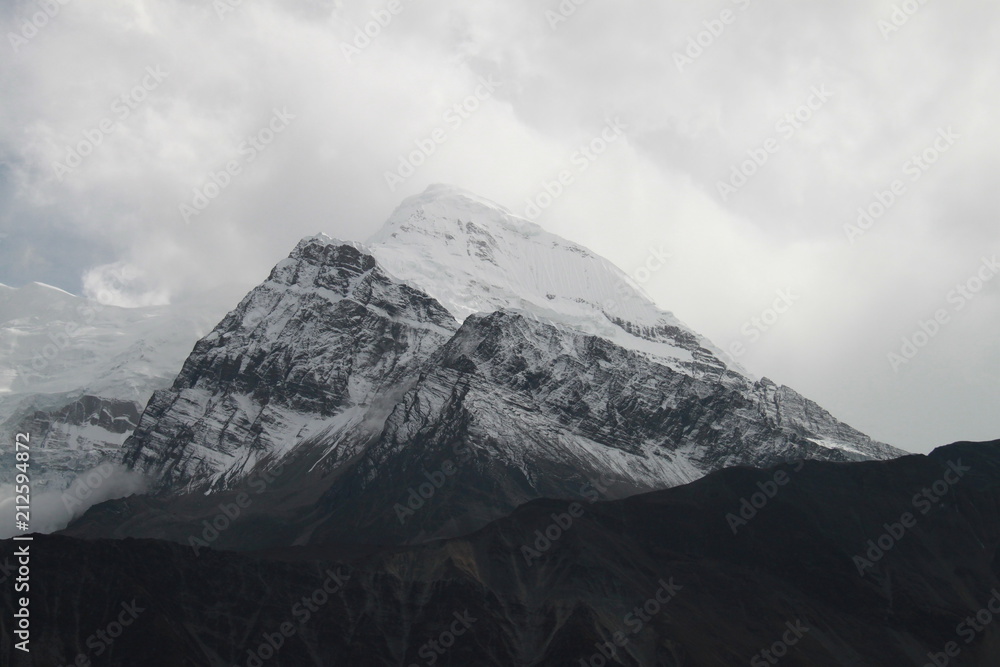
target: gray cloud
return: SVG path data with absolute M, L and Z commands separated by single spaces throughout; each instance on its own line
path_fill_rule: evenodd
M 537 220 L 548 229 L 594 248 L 630 272 L 642 264 L 650 246 L 669 248 L 673 259 L 642 285 L 659 303 L 723 346 L 748 342 L 741 364 L 800 390 L 872 436 L 921 452 L 947 441 L 998 437 L 997 399 L 999 280 L 988 284 L 914 359 L 894 372 L 886 356 L 947 302 L 948 291 L 977 272 L 982 256 L 1000 252 L 994 184 L 999 152 L 994 118 L 1000 10 L 990 2 L 928 3 L 885 37 L 879 26 L 901 2 L 588 1 L 552 29 L 547 11 L 558 11 L 559 1 L 476 3 L 401 0 L 402 11 L 348 59 L 344 49 L 388 2 L 245 2 L 220 15 L 210 1 L 67 3 L 31 38 L 11 49 L 0 65 L 0 234 L 0 281 L 14 285 L 40 279 L 79 293 L 111 266 L 134 267 L 141 280 L 131 301 L 182 299 L 211 285 L 234 281 L 251 287 L 304 235 L 320 232 L 360 240 L 377 228 L 399 200 L 433 182 L 455 183 L 519 211 L 615 115 L 628 124 L 627 137 L 591 163 Z M 852 245 L 843 229 L 895 179 L 905 180 L 906 193 Z M 393 193 L 384 176 L 437 127 L 447 127 L 447 140 Z M 933 143 L 938 129 L 950 127 L 962 137 L 916 181 L 908 180 L 903 163 Z M 717 184 L 772 137 L 781 144 L 736 193 L 723 202 Z M 801 298 L 754 342 L 740 330 L 788 287 Z M 443 120 L 447 110 L 473 93 L 481 76 L 493 76 L 503 84 L 455 129 Z M 187 223 L 180 210 L 234 159 L 241 171 Z M 807 101 L 817 85 L 833 94 L 788 136 L 775 125 Z M 266 129 L 277 108 L 295 116 L 251 161 L 243 144 Z M 0 11 L 4 34 L 18 33 L 40 5 L 24 1 Z M 71 147 L 98 131 L 102 139 L 71 173 L 56 173 Z M 679 69 L 675 58 L 699 38 L 704 52 Z M 141 92 L 148 66 L 168 73 Z M 732 21 L 705 37 L 727 9 Z

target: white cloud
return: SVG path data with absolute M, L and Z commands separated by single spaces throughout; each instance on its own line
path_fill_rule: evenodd
M 31 494 L 30 525 L 31 532 L 50 533 L 63 529 L 73 520 L 83 515 L 90 507 L 109 500 L 144 493 L 147 488 L 147 480 L 141 475 L 120 465 L 106 462 L 80 474 L 64 489 L 45 490 Z M 15 524 L 17 498 L 14 484 L 0 484 L 0 539 L 7 539 L 18 533 Z
M 100 304 L 130 308 L 170 303 L 169 293 L 165 288 L 150 284 L 147 274 L 134 265 L 123 262 L 116 262 L 95 267 L 87 271 L 83 277 L 83 296 L 95 300 Z
M 518 210 L 611 116 L 628 122 L 627 138 L 593 163 L 538 221 L 551 230 L 588 245 L 629 270 L 641 262 L 649 244 L 669 243 L 674 260 L 644 286 L 659 302 L 722 345 L 740 337 L 740 325 L 768 305 L 776 289 L 790 286 L 802 292 L 801 302 L 740 359 L 753 370 L 792 385 L 866 432 L 904 448 L 923 449 L 957 439 L 997 437 L 995 377 L 975 371 L 1000 357 L 990 334 L 1000 314 L 995 286 L 900 374 L 893 373 L 884 356 L 986 252 L 1000 251 L 995 202 L 998 132 L 990 111 L 997 106 L 998 9 L 989 3 L 929 4 L 886 40 L 876 23 L 891 13 L 893 2 L 735 3 L 587 2 L 553 32 L 543 14 L 558 2 L 403 1 L 404 8 L 349 62 L 341 48 L 386 2 L 245 2 L 220 18 L 207 1 L 73 2 L 0 66 L 0 193 L 0 224 L 10 236 L 0 248 L 9 270 L 0 281 L 46 280 L 77 291 L 102 289 L 112 268 L 142 267 L 118 303 L 129 305 L 184 298 L 223 281 L 252 286 L 304 235 L 320 232 L 362 240 L 382 222 L 401 197 L 440 181 L 466 187 Z M 949 124 L 963 137 L 858 243 L 848 245 L 842 228 L 874 194 L 900 175 L 903 163 Z M 479 77 L 493 75 L 504 84 L 393 194 L 383 176 L 473 90 Z M 731 199 L 722 202 L 715 185 L 821 84 L 834 94 Z M 681 73 L 673 56 L 726 7 L 737 18 Z M 186 225 L 178 209 L 233 159 L 242 170 Z M 60 180 L 52 166 L 107 117 L 116 123 L 78 168 Z M 251 163 L 239 147 L 264 128 L 277 107 L 296 117 Z M 113 106 L 157 66 L 170 73 L 123 119 Z M 3 10 L 3 31 L 16 30 L 31 4 Z

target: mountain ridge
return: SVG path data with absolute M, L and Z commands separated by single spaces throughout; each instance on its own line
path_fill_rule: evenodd
M 712 473 L 690 484 L 614 501 L 581 495 L 573 500 L 539 498 L 470 534 L 418 545 L 385 547 L 329 544 L 241 554 L 141 540 L 78 540 L 66 535 L 38 536 L 40 553 L 33 565 L 41 574 L 33 610 L 53 661 L 80 650 L 87 631 L 104 623 L 100 611 L 137 596 L 150 615 L 116 651 L 118 660 L 150 659 L 147 664 L 241 664 L 287 616 L 293 604 L 337 574 L 330 598 L 268 662 L 275 665 L 330 664 L 398 665 L 424 662 L 419 652 L 453 622 L 452 612 L 467 612 L 477 621 L 451 650 L 438 654 L 437 664 L 470 667 L 509 665 L 575 667 L 612 652 L 619 664 L 654 667 L 751 663 L 782 638 L 790 623 L 804 632 L 784 649 L 781 665 L 823 667 L 922 664 L 955 641 L 964 664 L 992 665 L 1000 651 L 1000 628 L 984 623 L 980 632 L 957 634 L 989 601 L 1000 584 L 1000 441 L 978 443 L 961 442 L 892 460 L 845 463 L 813 461 L 767 469 L 731 468 Z M 860 573 L 857 562 L 907 510 L 917 516 L 916 525 L 888 543 Z M 773 484 L 767 501 L 735 532 L 726 515 L 741 512 L 741 502 Z M 202 600 L 215 594 L 230 600 L 224 619 Z M 0 631 L 0 652 L 11 652 L 13 635 L 5 624 Z M 929 490 L 936 499 L 924 513 L 912 500 Z M 940 492 L 932 490 L 943 479 L 951 480 Z M 68 623 L 82 613 L 87 622 Z
M 276 485 L 285 522 L 264 545 L 265 530 L 239 530 L 244 549 L 328 540 L 405 543 L 470 531 L 536 497 L 571 497 L 582 478 L 608 477 L 604 498 L 620 497 L 690 482 L 708 472 L 732 465 L 767 465 L 804 458 L 855 460 L 896 457 L 903 452 L 872 440 L 788 388 L 745 376 L 713 352 L 711 344 L 640 294 L 620 289 L 622 272 L 602 258 L 480 199 L 450 188 L 434 188 L 404 202 L 372 243 L 344 243 L 323 234 L 307 237 L 195 347 L 172 386 L 154 394 L 137 428 L 122 447 L 122 462 L 152 477 L 157 492 L 176 495 L 234 490 L 270 468 L 296 469 L 295 481 Z M 430 479 L 445 479 L 413 521 L 400 521 L 400 498 Z M 129 524 L 135 536 L 182 535 L 189 517 L 176 525 L 154 518 Z M 274 516 L 256 510 L 246 524 L 274 527 Z M 556 274 L 581 278 L 563 283 L 561 295 L 550 292 Z M 628 306 L 615 315 L 601 302 L 620 297 Z M 552 252 L 559 266 L 538 268 Z M 466 453 L 463 465 L 453 467 L 457 448 Z

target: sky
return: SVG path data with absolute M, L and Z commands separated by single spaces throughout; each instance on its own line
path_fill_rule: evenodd
M 471 190 L 605 256 L 631 275 L 656 302 L 720 346 L 751 371 L 792 387 L 870 436 L 916 453 L 959 440 L 1000 439 L 1000 278 L 997 192 L 1000 91 L 1000 6 L 993 2 L 682 0 L 465 0 L 156 0 L 20 0 L 0 5 L 0 206 L 0 282 L 15 286 L 38 280 L 88 297 L 110 288 L 119 306 L 182 303 L 218 286 L 249 290 L 304 236 L 322 232 L 347 240 L 365 240 L 404 198 L 439 182 Z

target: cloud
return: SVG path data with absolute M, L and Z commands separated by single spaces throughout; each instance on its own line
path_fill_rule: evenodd
M 169 303 L 169 294 L 165 289 L 150 284 L 147 273 L 134 265 L 119 261 L 115 263 L 97 266 L 87 271 L 83 276 L 83 295 L 102 304 L 130 308 L 153 305 L 161 305 Z
M 42 491 L 30 494 L 30 531 L 36 533 L 51 533 L 63 529 L 73 520 L 84 514 L 91 507 L 102 502 L 146 492 L 147 484 L 143 476 L 119 465 L 106 462 L 79 475 L 66 489 Z M 15 530 L 15 506 L 17 502 L 14 485 L 4 484 L 0 486 L 0 539 L 7 539 L 20 532 Z
M 403 198 L 435 182 L 454 183 L 520 211 L 612 117 L 628 124 L 627 136 L 594 161 L 537 220 L 548 229 L 594 248 L 629 272 L 643 261 L 648 247 L 666 243 L 675 259 L 643 286 L 656 300 L 722 346 L 743 338 L 740 329 L 788 286 L 803 294 L 793 310 L 750 347 L 740 362 L 802 391 L 854 425 L 894 445 L 921 450 L 955 439 L 997 437 L 996 381 L 972 371 L 1000 360 L 990 329 L 1000 316 L 995 284 L 922 353 L 896 374 L 885 357 L 980 261 L 982 253 L 1000 251 L 993 178 L 998 169 L 995 69 L 999 10 L 984 2 L 958 6 L 928 2 L 891 33 L 879 28 L 894 12 L 892 1 L 663 3 L 644 0 L 582 3 L 566 20 L 550 21 L 560 2 L 401 1 L 401 12 L 386 15 L 387 2 L 254 1 L 221 13 L 209 1 L 98 1 L 68 4 L 0 65 L 0 215 L 2 283 L 42 280 L 76 292 L 101 290 L 113 270 L 142 267 L 119 296 L 124 306 L 184 299 L 212 285 L 234 282 L 248 290 L 303 236 L 321 231 L 343 238 L 365 239 Z M 961 136 L 861 238 L 850 244 L 844 229 L 878 195 L 949 126 Z M 439 127 L 447 137 L 394 192 L 385 175 Z M 718 187 L 772 138 L 779 148 L 725 201 Z M 455 128 L 444 115 L 473 94 L 482 76 L 503 83 Z M 3 33 L 19 31 L 36 6 L 25 3 L 2 10 Z M 96 143 L 68 173 L 56 167 L 90 138 Z M 832 93 L 818 108 L 801 111 L 820 86 Z M 280 132 L 267 131 L 276 112 L 294 116 Z M 677 67 L 692 43 L 701 44 L 698 56 Z M 208 203 L 185 220 L 181 206 Z

